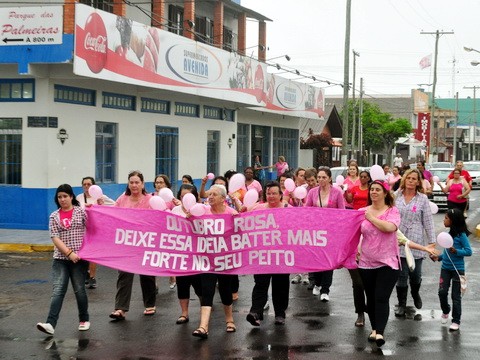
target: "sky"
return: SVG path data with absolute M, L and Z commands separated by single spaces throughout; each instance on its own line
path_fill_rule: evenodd
M 436 98 L 453 98 L 458 91 L 460 98 L 473 97 L 473 90 L 464 87 L 480 86 L 480 66 L 471 66 L 470 61 L 480 61 L 480 0 L 352 0 L 350 46 L 350 83 L 353 83 L 353 49 L 360 54 L 356 59 L 356 97 L 359 91 L 360 77 L 364 82 L 364 91 L 367 96 L 380 97 L 387 95 L 409 95 L 412 89 L 421 87 L 432 92 L 433 74 L 435 35 L 421 34 L 421 32 L 455 32 L 440 36 L 438 46 Z M 267 59 L 287 54 L 292 58 L 289 62 L 284 59 L 271 60 L 291 69 L 299 70 L 301 74 L 339 83 L 344 83 L 344 60 L 346 9 L 346 0 L 241 0 L 241 5 L 261 14 L 274 21 L 267 23 Z M 247 47 L 258 45 L 258 21 L 247 19 Z M 316 86 L 324 87 L 326 95 L 343 95 L 343 89 L 337 85 L 329 86 L 325 83 L 315 83 Z M 419 64 L 420 60 L 432 53 L 432 66 L 421 70 Z M 282 76 L 293 78 L 310 83 L 314 80 L 301 80 L 297 75 L 283 74 Z M 465 52 L 464 46 L 479 50 L 479 52 Z M 269 67 L 269 72 L 278 72 L 274 67 Z

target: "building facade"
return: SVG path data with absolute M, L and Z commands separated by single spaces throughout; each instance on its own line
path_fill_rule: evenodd
M 48 214 L 54 210 L 53 196 L 58 185 L 69 182 L 79 194 L 82 176 L 93 176 L 106 195 L 114 199 L 125 190 L 127 175 L 131 170 L 140 170 L 144 175 L 148 191 L 152 191 L 155 174 L 167 174 L 176 188 L 183 174 L 190 174 L 197 184 L 208 173 L 221 174 L 230 169 L 241 171 L 259 154 L 263 165 L 272 165 L 279 155 L 284 155 L 292 168 L 297 166 L 299 159 L 309 159 L 299 151 L 300 120 L 307 118 L 323 123 L 323 90 L 269 74 L 265 59 L 266 17 L 231 1 L 132 1 L 127 3 L 115 0 L 110 2 L 95 1 L 65 2 L 64 6 L 55 2 L 30 2 L 27 7 L 18 7 L 15 2 L 3 3 L 0 8 L 2 39 L 0 58 L 0 203 L 4 204 L 0 216 L 0 228 L 44 229 L 48 227 Z M 245 56 L 246 19 L 254 17 L 259 23 L 258 60 Z

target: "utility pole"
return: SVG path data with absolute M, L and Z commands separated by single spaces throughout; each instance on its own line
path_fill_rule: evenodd
M 473 152 L 472 150 L 473 155 L 472 160 L 475 161 L 476 159 L 476 89 L 479 88 L 480 88 L 480 86 L 476 86 L 468 87 L 465 86 L 464 89 L 473 89 L 473 137 Z
M 358 141 L 360 155 L 363 157 L 363 78 L 360 78 L 360 94 L 359 115 L 359 119 L 358 129 L 359 143 Z M 367 159 L 367 163 L 363 164 L 364 165 L 368 165 L 368 161 Z
M 456 92 L 456 97 L 455 95 L 456 100 L 455 105 L 455 112 L 454 127 L 454 131 L 453 138 L 454 136 L 453 147 L 453 158 L 451 162 L 455 164 L 456 164 L 457 158 L 457 135 L 458 115 L 458 92 Z
M 434 139 L 434 130 L 436 122 L 435 121 L 435 94 L 437 79 L 437 73 L 438 51 L 438 44 L 440 35 L 450 34 L 454 34 L 454 31 L 446 32 L 437 30 L 434 32 L 426 32 L 422 31 L 420 34 L 436 35 L 435 43 L 434 66 L 434 73 L 432 95 L 431 115 L 430 134 L 430 144 L 428 149 L 428 153 L 429 161 L 433 163 L 433 155 L 432 146 Z M 438 129 L 437 132 L 437 145 L 434 152 L 438 152 Z
M 356 149 L 355 145 L 356 125 L 356 112 L 355 91 L 356 70 L 356 57 L 359 57 L 360 55 L 359 53 L 352 49 L 353 57 L 353 78 L 352 85 L 353 89 L 352 94 L 352 100 L 354 105 L 353 108 L 352 129 L 352 150 Z
M 348 146 L 348 105 L 349 83 L 349 62 L 350 40 L 350 31 L 351 9 L 351 0 L 346 0 L 346 27 L 345 38 L 344 61 L 344 73 L 343 96 L 343 117 L 342 140 L 342 145 L 341 166 L 347 166 Z

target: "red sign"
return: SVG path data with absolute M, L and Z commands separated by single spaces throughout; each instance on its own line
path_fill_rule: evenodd
M 431 124 L 430 113 L 418 113 L 417 131 L 416 132 L 415 138 L 420 141 L 423 142 L 428 148 L 430 145 L 430 130 Z

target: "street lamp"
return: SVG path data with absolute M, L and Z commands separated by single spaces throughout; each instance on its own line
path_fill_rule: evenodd
M 480 53 L 480 51 L 473 48 L 467 47 L 464 46 L 464 50 L 468 52 L 473 52 L 471 51 L 475 52 Z
M 292 60 L 290 59 L 292 58 L 288 55 L 280 55 L 282 56 L 278 56 L 268 59 L 264 60 L 266 61 L 270 61 L 275 59 L 284 58 L 288 61 Z
M 471 61 L 471 65 L 474 66 L 476 66 L 480 64 L 480 62 L 478 61 Z

